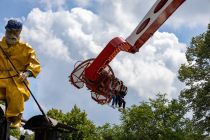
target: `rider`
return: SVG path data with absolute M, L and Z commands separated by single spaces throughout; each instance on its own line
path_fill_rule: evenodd
M 118 104 L 119 104 L 119 111 L 122 111 L 122 109 L 124 110 L 125 109 L 125 104 L 127 103 L 125 102 L 124 98 L 127 93 L 127 87 L 124 85 L 122 85 L 119 93 L 119 103 Z M 122 106 L 122 108 L 121 107 Z M 123 106 L 122 105 L 123 105 Z
M 111 107 L 114 108 L 115 108 L 114 105 L 116 105 L 116 95 L 118 87 L 119 81 L 120 80 L 115 77 L 113 79 L 113 81 L 111 87 L 112 100 L 112 104 Z

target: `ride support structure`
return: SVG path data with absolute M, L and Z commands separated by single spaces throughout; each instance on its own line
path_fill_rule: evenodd
M 139 50 L 144 44 L 157 30 L 175 11 L 180 5 L 182 5 L 185 0 L 157 0 L 155 3 L 143 19 L 138 25 L 132 33 L 125 39 L 120 37 L 116 37 L 112 39 L 95 59 L 90 59 L 83 62 L 77 66 L 75 68 L 72 72 L 70 76 L 70 81 L 74 86 L 78 88 L 82 88 L 85 84 L 87 88 L 91 91 L 91 96 L 94 100 L 100 104 L 105 104 L 111 102 L 111 95 L 109 90 L 107 90 L 112 82 L 114 78 L 114 73 L 109 64 L 113 59 L 120 51 L 124 51 L 133 54 L 139 51 Z M 99 90 L 99 87 L 101 87 L 101 84 L 105 86 L 102 87 L 103 90 Z M 107 78 L 106 81 L 103 79 Z

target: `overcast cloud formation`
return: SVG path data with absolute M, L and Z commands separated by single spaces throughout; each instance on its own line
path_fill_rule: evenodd
M 44 10 L 38 7 L 31 10 L 24 19 L 23 40 L 27 41 L 36 51 L 42 66 L 42 71 L 36 80 L 31 80 L 34 87 L 34 91 L 44 109 L 47 110 L 53 108 L 61 109 L 64 111 L 70 111 L 74 104 L 75 104 L 88 113 L 88 118 L 98 125 L 104 124 L 105 122 L 114 123 L 119 123 L 119 117 L 120 113 L 108 106 L 100 106 L 91 99 L 90 94 L 86 89 L 78 90 L 68 82 L 68 76 L 74 68 L 74 64 L 79 60 L 84 60 L 96 57 L 105 46 L 113 37 L 118 36 L 125 38 L 130 34 L 155 2 L 155 0 L 146 1 L 140 0 L 125 1 L 119 0 L 112 1 L 110 0 L 99 0 L 87 1 L 77 0 L 73 1 L 75 8 L 68 8 L 69 0 L 55 0 L 52 2 L 48 0 L 41 0 L 40 2 L 44 6 Z M 184 42 L 180 42 L 180 38 L 177 37 L 176 33 L 166 31 L 162 32 L 157 31 L 149 41 L 141 48 L 139 52 L 134 55 L 122 52 L 110 63 L 116 75 L 128 86 L 128 94 L 126 97 L 128 107 L 139 102 L 150 98 L 154 98 L 156 93 L 167 93 L 169 98 L 176 98 L 184 85 L 177 79 L 177 72 L 181 64 L 186 62 L 185 53 L 187 44 Z M 188 27 L 192 29 L 199 27 L 206 28 L 209 21 L 210 8 L 206 7 L 210 4 L 208 0 L 199 1 L 195 0 L 188 0 L 175 12 L 163 26 L 176 30 L 181 30 L 182 27 Z M 26 111 L 31 112 L 25 115 L 25 117 L 30 117 L 30 115 L 39 112 L 33 103 L 33 108 L 37 111 L 32 113 L 31 108 L 26 107 Z M 27 106 L 34 101 L 30 101 Z

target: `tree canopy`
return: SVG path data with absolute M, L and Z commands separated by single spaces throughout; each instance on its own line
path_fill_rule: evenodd
M 186 55 L 187 61 L 188 63 L 181 66 L 179 70 L 179 79 L 186 84 L 186 88 L 181 92 L 180 96 L 183 101 L 185 101 L 189 108 L 192 109 L 193 113 L 194 113 L 193 118 L 198 127 L 204 132 L 210 133 L 210 25 L 209 23 L 207 32 L 204 33 L 195 37 L 193 37 L 190 45 L 187 49 Z
M 104 126 L 98 127 L 97 132 L 101 135 L 103 139 L 108 140 L 166 140 L 199 140 L 204 138 L 205 136 L 197 130 L 193 123 L 190 119 L 185 117 L 188 110 L 185 108 L 185 104 L 183 102 L 174 99 L 170 101 L 167 99 L 165 94 L 158 94 L 156 99 L 150 99 L 149 102 L 143 102 L 138 105 L 134 105 L 126 110 L 121 116 L 121 125 L 115 125 L 111 126 L 110 124 L 105 124 Z
M 97 135 L 95 135 L 96 133 L 96 129 L 95 125 L 91 121 L 87 119 L 87 114 L 84 112 L 83 112 L 75 105 L 71 111 L 66 113 L 64 113 L 60 110 L 54 109 L 49 110 L 47 113 L 48 116 L 53 118 L 65 124 L 73 127 L 77 129 L 78 131 L 74 133 L 66 135 L 66 139 L 71 140 L 81 140 L 96 139 Z

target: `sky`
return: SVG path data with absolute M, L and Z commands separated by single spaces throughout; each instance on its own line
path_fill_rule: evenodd
M 120 112 L 112 108 L 108 105 L 100 105 L 93 101 L 87 89 L 85 88 L 79 90 L 69 83 L 68 77 L 74 68 L 74 64 L 78 61 L 83 61 L 90 58 L 95 58 L 111 39 L 115 37 L 121 37 L 125 38 L 131 33 L 146 14 L 155 2 L 155 0 L 117 0 L 113 1 L 109 0 L 47 0 L 1 0 L 0 9 L 0 37 L 4 37 L 4 28 L 8 19 L 13 18 L 21 20 L 24 24 L 21 36 L 22 40 L 29 43 L 35 50 L 38 58 L 41 64 L 42 70 L 38 77 L 35 79 L 30 78 L 31 90 L 46 113 L 50 108 L 59 109 L 65 112 L 69 112 L 75 104 L 83 111 L 87 113 L 90 120 L 97 125 L 102 125 L 106 123 L 115 124 L 120 124 Z M 135 104 L 137 105 L 143 101 L 148 101 L 149 98 L 155 98 L 157 93 L 166 93 L 168 99 L 177 98 L 180 92 L 184 88 L 184 84 L 178 80 L 178 70 L 181 64 L 186 63 L 185 52 L 187 47 L 193 37 L 207 31 L 207 27 L 210 22 L 210 0 L 187 0 L 158 30 L 143 46 L 137 54 L 130 54 L 123 52 L 119 53 L 110 64 L 116 76 L 124 82 L 128 87 L 128 93 L 125 98 L 127 108 Z M 41 114 L 37 106 L 31 97 L 25 104 L 24 120 L 36 115 Z

